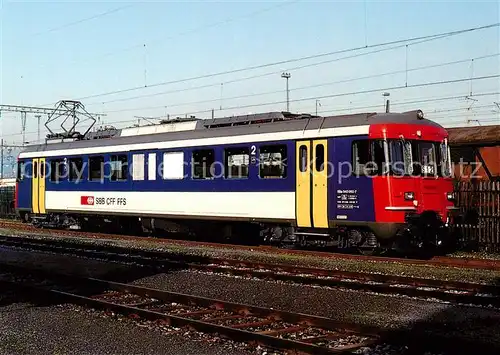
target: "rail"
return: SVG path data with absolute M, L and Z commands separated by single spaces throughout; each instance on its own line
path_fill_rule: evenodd
M 0 245 L 34 251 L 53 252 L 69 255 L 74 255 L 107 261 L 111 261 L 127 263 L 133 262 L 137 264 L 157 269 L 185 269 L 229 275 L 290 282 L 302 284 L 344 288 L 362 291 L 369 291 L 384 294 L 406 295 L 410 297 L 429 298 L 462 304 L 473 304 L 500 307 L 500 285 L 494 285 L 393 275 L 304 267 L 289 265 L 204 257 L 192 255 L 174 255 L 156 251 L 140 250 L 109 246 L 99 246 L 97 251 L 96 246 L 70 244 L 66 242 L 40 240 L 33 240 L 28 238 L 10 237 L 2 236 L 0 240 Z

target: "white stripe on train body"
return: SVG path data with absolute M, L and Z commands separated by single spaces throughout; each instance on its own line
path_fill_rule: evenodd
M 273 142 L 285 140 L 295 140 L 334 137 L 357 135 L 365 135 L 369 133 L 369 125 L 328 128 L 317 130 L 294 131 L 270 133 L 255 134 L 221 137 L 212 137 L 186 140 L 158 141 L 147 143 L 126 144 L 107 146 L 95 146 L 91 147 L 42 151 L 38 152 L 29 152 L 21 153 L 19 158 L 33 158 L 93 154 L 119 152 L 124 152 L 138 150 L 179 148 L 218 145 L 260 142 Z
M 267 219 L 295 219 L 295 192 L 140 192 L 108 191 L 104 192 L 86 191 L 46 191 L 46 209 L 71 212 L 86 212 L 103 213 L 108 212 L 134 214 L 161 215 L 172 215 L 200 217 L 204 216 Z

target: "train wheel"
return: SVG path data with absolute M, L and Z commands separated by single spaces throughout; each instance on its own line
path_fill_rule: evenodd
M 356 248 L 359 253 L 363 255 L 370 256 L 383 255 L 387 250 L 387 248 L 382 247 L 378 241 L 375 235 L 370 231 L 354 231 L 357 238 Z

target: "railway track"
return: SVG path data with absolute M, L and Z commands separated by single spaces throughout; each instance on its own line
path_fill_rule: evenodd
M 289 350 L 312 354 L 332 354 L 347 353 L 359 348 L 373 345 L 380 340 L 379 329 L 338 322 L 328 318 L 264 308 L 178 293 L 93 278 L 85 278 L 61 274 L 54 275 L 7 265 L 3 265 L 0 283 L 11 290 L 16 289 L 51 300 L 73 303 L 126 315 L 135 319 L 140 318 L 156 322 L 160 325 L 166 325 L 180 333 L 181 328 L 190 328 L 201 332 L 221 335 L 230 339 L 280 350 Z
M 470 268 L 475 269 L 496 270 L 500 270 L 500 260 L 490 259 L 466 258 L 440 256 L 436 256 L 430 259 L 421 259 L 379 256 L 369 256 L 353 254 L 322 251 L 287 249 L 264 245 L 250 246 L 234 244 L 174 239 L 159 238 L 143 236 L 132 236 L 102 233 L 89 232 L 66 230 L 50 229 L 50 233 L 72 237 L 95 239 L 114 239 L 128 241 L 147 241 L 157 243 L 175 244 L 179 245 L 199 247 L 208 247 L 252 251 L 259 251 L 267 253 L 282 254 L 290 254 L 300 256 L 312 256 L 320 258 L 329 258 L 359 261 L 389 263 L 443 267 Z M 0 228 L 5 227 L 21 231 L 42 233 L 41 229 L 15 221 L 0 220 Z
M 283 264 L 276 264 L 226 259 L 210 258 L 191 255 L 177 255 L 160 252 L 136 249 L 129 249 L 111 246 L 96 246 L 77 244 L 66 241 L 60 241 L 15 237 L 0 236 L 0 246 L 4 246 L 44 252 L 50 252 L 124 263 L 133 263 L 159 270 L 182 269 L 236 276 L 297 283 L 298 284 L 315 285 L 363 291 L 439 300 L 456 303 L 500 307 L 500 285 L 491 285 L 454 281 L 449 281 L 393 275 L 368 273 L 295 266 Z
M 340 322 L 334 319 L 243 304 L 228 302 L 221 300 L 139 286 L 133 284 L 80 276 L 71 274 L 49 272 L 0 262 L 0 288 L 16 295 L 18 301 L 32 301 L 46 306 L 52 304 L 73 304 L 106 312 L 106 314 L 126 316 L 140 324 L 149 323 L 148 328 L 157 327 L 167 334 L 183 334 L 191 330 L 213 335 L 217 338 L 225 338 L 245 343 L 254 348 L 260 345 L 265 350 L 274 350 L 288 354 L 330 354 L 365 353 L 365 347 L 384 348 L 388 345 L 410 350 L 410 354 L 429 354 L 429 351 L 444 354 L 467 353 L 498 354 L 500 346 L 467 336 L 450 336 L 446 330 L 419 325 L 400 328 L 382 328 L 355 323 Z

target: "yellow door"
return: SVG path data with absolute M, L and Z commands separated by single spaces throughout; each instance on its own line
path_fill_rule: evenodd
M 313 224 L 315 228 L 328 228 L 327 197 L 327 176 L 328 178 L 327 140 L 314 140 L 312 144 L 313 156 L 311 167 L 312 171 L 312 187 L 313 195 L 312 193 L 313 207 Z
M 296 143 L 296 209 L 297 227 L 311 227 L 311 185 L 310 162 L 310 141 L 300 141 Z
M 36 214 L 40 213 L 39 212 L 38 195 L 39 187 L 39 159 L 33 159 L 32 164 L 32 212 Z
M 328 173 L 327 140 L 315 140 L 313 141 L 300 141 L 296 143 L 296 212 L 297 226 L 305 228 L 309 227 L 320 228 L 328 228 L 328 194 L 327 185 Z
M 45 203 L 46 171 L 45 158 L 40 158 L 39 161 L 39 178 L 38 180 L 39 184 L 38 195 L 39 209 L 39 213 L 44 214 L 46 213 L 45 207 Z

